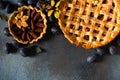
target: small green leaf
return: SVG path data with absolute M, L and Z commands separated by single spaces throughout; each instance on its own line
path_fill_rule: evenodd
M 31 47 L 30 50 L 32 53 L 36 53 L 37 54 L 42 52 L 42 49 L 38 46 L 35 45 Z
M 55 6 L 56 7 L 58 7 L 60 5 L 60 1 L 58 1 Z
M 54 16 L 57 20 L 59 17 L 59 12 L 57 11 L 54 12 Z
M 36 47 L 35 51 L 37 52 L 35 53 L 39 53 L 43 51 L 42 50 L 40 47 Z

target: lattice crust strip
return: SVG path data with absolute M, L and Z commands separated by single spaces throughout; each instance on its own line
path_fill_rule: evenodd
M 66 38 L 72 43 L 78 45 L 76 46 L 81 46 L 85 48 L 96 48 L 104 45 L 107 44 L 115 38 L 118 34 L 120 30 L 120 1 L 118 0 L 61 0 L 60 9 L 60 14 L 59 23 L 60 27 L 62 30 Z

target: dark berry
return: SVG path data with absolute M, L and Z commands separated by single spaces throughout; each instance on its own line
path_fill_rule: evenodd
M 20 50 L 20 54 L 24 57 L 25 57 L 29 56 L 29 52 L 28 48 L 21 48 Z
M 27 1 L 25 0 L 21 2 L 25 5 L 28 5 Z
M 0 9 L 5 9 L 7 4 L 7 2 L 0 1 Z
M 45 1 L 50 2 L 52 0 L 47 0 Z
M 56 20 L 55 17 L 51 16 L 50 15 L 49 20 L 50 22 L 54 22 Z
M 10 1 L 8 0 L 0 0 L 3 1 Z
M 17 11 L 19 7 L 17 4 L 14 4 L 14 12 L 16 10 Z
M 14 46 L 19 47 L 20 46 L 18 42 L 14 40 L 13 39 L 12 43 Z
M 30 5 L 35 6 L 37 2 L 38 1 L 31 0 L 27 0 L 28 5 Z
M 34 3 L 36 1 L 31 0 L 27 0 L 28 5 L 30 5 Z
M 59 33 L 56 27 L 52 27 L 51 30 L 52 33 L 54 34 L 58 34 Z
M 51 32 L 54 34 L 58 34 L 57 35 L 61 33 L 61 31 L 59 27 L 57 26 L 55 26 L 51 28 Z
M 38 8 L 41 8 L 39 0 L 36 4 L 37 9 Z
M 6 43 L 4 46 L 4 50 L 5 50 L 7 54 L 16 52 L 17 49 L 14 47 L 15 46 L 10 43 Z
M 104 51 L 103 49 L 99 48 L 96 49 L 98 55 L 102 56 L 105 52 Z
M 118 38 L 117 41 L 118 46 L 120 46 L 120 38 Z
M 26 56 L 31 57 L 36 55 L 36 54 L 41 52 L 41 48 L 34 46 L 30 47 L 22 48 L 20 50 L 20 54 L 25 57 L 28 57 Z
M 8 55 L 11 51 L 11 46 L 10 48 L 9 43 L 6 43 L 3 48 Z
M 51 0 L 46 0 L 46 4 L 51 4 Z
M 18 1 L 17 4 L 19 6 L 23 6 L 24 4 L 23 3 Z
M 48 10 L 46 7 L 43 11 L 43 12 L 47 14 Z
M 17 5 L 19 6 L 28 5 L 28 4 L 27 0 L 19 0 L 21 1 L 17 1 Z
M 12 43 L 16 48 L 26 47 L 27 45 L 28 44 L 23 44 L 16 42 L 18 41 L 13 40 Z
M 109 52 L 112 56 L 113 55 L 117 52 L 117 47 L 113 45 L 109 47 Z
M 3 33 L 7 36 L 11 36 L 11 33 L 10 35 L 9 31 L 7 27 L 5 28 L 4 29 Z
M 14 4 L 9 3 L 6 7 L 6 12 L 8 13 L 12 13 L 15 9 L 15 8 Z
M 45 4 L 47 2 L 44 0 L 39 0 L 38 2 L 42 3 L 40 4 Z
M 98 55 L 94 54 L 92 55 L 87 57 L 87 62 L 92 63 L 96 60 L 97 56 Z

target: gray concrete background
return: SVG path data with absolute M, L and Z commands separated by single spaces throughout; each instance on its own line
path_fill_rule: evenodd
M 76 46 L 71 44 L 65 39 L 63 35 L 53 36 L 48 40 L 47 40 L 37 43 L 41 46 L 45 49 L 46 49 L 46 52 L 44 52 L 34 57 L 23 57 L 19 54 L 19 50 L 17 53 L 13 54 L 8 54 L 7 56 L 3 50 L 3 46 L 6 42 L 10 42 L 14 39 L 10 38 L 9 38 L 3 35 L 3 30 L 7 25 L 7 23 L 1 20 L 0 21 L 0 63 L 0 80 L 120 80 L 120 54 L 114 55 L 115 56 L 107 55 L 103 56 L 103 58 L 101 62 L 90 64 L 86 62 L 86 59 L 88 55 L 90 55 L 91 50 L 86 50 L 80 47 L 76 47 Z

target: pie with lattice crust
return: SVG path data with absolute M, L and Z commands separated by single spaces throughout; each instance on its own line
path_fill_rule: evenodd
M 118 34 L 120 30 L 120 1 L 118 0 L 61 0 L 61 2 L 59 12 L 60 13 L 59 22 L 60 27 L 62 30 L 65 36 L 72 44 L 76 44 L 77 46 L 81 46 L 87 49 L 92 48 L 96 48 L 107 44 L 113 40 Z
M 14 11 L 10 16 L 9 20 L 8 21 L 8 26 L 10 33 L 13 37 L 13 38 L 19 42 L 19 43 L 26 44 L 30 43 L 30 44 L 34 42 L 36 42 L 43 37 L 43 36 L 46 32 L 47 24 L 46 26 L 47 22 L 45 15 L 41 12 L 43 11 L 39 10 L 38 9 L 31 6 L 23 6 L 19 8 L 18 7 L 18 11 Z

